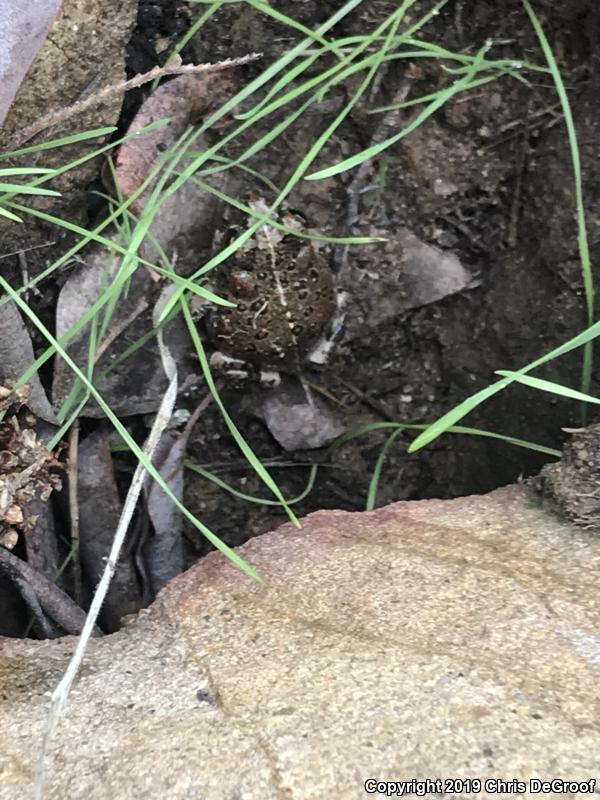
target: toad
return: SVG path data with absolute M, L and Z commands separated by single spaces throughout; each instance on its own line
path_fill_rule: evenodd
M 318 364 L 325 362 L 332 340 L 327 341 L 323 335 L 329 326 L 337 333 L 341 326 L 341 309 L 343 298 L 336 290 L 333 272 L 312 241 L 264 224 L 233 257 L 234 267 L 221 276 L 216 288 L 219 294 L 236 303 L 236 308 L 211 307 L 206 314 L 206 330 L 219 352 L 212 355 L 211 364 L 217 367 L 225 366 L 230 375 L 241 377 L 246 375 L 245 363 L 252 364 L 261 369 L 261 379 L 266 383 L 277 383 L 279 370 L 299 372 L 301 363 L 306 359 Z M 280 221 L 289 230 L 301 230 L 304 226 L 299 216 L 288 213 Z M 264 201 L 254 198 L 250 203 L 264 214 L 268 208 Z

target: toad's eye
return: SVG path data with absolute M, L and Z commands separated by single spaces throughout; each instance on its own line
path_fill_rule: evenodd
M 252 292 L 254 288 L 254 282 L 250 273 L 246 271 L 241 271 L 230 274 L 230 282 L 232 290 L 237 294 L 241 296 L 249 296 Z

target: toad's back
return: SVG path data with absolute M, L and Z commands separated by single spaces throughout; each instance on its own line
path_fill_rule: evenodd
M 255 248 L 243 254 L 229 276 L 229 290 L 223 294 L 238 305 L 235 309 L 212 309 L 207 321 L 207 331 L 220 351 L 228 355 L 262 364 L 280 364 L 290 357 L 302 357 L 323 331 L 335 310 L 334 281 L 330 267 L 313 246 L 288 235 L 273 248 Z

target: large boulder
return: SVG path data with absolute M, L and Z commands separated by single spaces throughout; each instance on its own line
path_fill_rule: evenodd
M 168 585 L 153 606 L 116 634 L 92 642 L 68 707 L 48 749 L 46 797 L 92 800 L 270 798 L 365 798 L 365 782 L 456 778 L 482 780 L 479 796 L 513 797 L 521 780 L 525 797 L 534 794 L 530 779 L 588 781 L 597 775 L 600 729 L 597 701 L 600 672 L 600 594 L 597 577 L 600 566 L 600 542 L 595 535 L 559 521 L 522 487 L 510 487 L 487 494 L 448 501 L 401 502 L 367 513 L 317 512 L 304 519 L 302 531 L 286 525 L 243 546 L 239 552 L 268 582 L 262 587 L 214 552 Z M 75 639 L 39 642 L 3 639 L 0 654 L 0 799 L 30 797 L 49 698 L 72 653 Z M 499 779 L 515 784 L 487 786 L 482 781 Z M 547 796 L 564 796 L 558 783 Z

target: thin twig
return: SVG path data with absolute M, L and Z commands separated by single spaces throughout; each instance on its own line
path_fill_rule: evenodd
M 128 316 L 123 318 L 119 322 L 98 347 L 95 354 L 94 363 L 96 365 L 102 356 L 120 335 L 148 308 L 148 301 L 143 297 Z
M 529 152 L 528 131 L 526 128 L 522 136 L 522 140 L 517 159 L 516 168 L 516 175 L 515 186 L 512 199 L 508 227 L 507 239 L 509 247 L 514 248 L 517 246 L 518 235 L 519 215 L 521 210 L 522 186 L 526 163 L 526 159 Z
M 88 97 L 83 99 L 68 107 L 55 112 L 38 120 L 20 131 L 9 143 L 8 148 L 13 149 L 21 146 L 31 138 L 47 128 L 55 126 L 115 96 L 129 91 L 155 79 L 171 75 L 202 73 L 211 73 L 233 68 L 258 60 L 262 57 L 262 53 L 252 53 L 241 57 L 228 59 L 220 62 L 212 63 L 183 65 L 179 62 L 170 62 L 164 66 L 156 66 L 147 73 L 139 74 L 130 79 L 117 84 L 106 86 Z
M 373 168 L 373 158 L 364 160 L 355 172 L 346 189 L 345 213 L 342 229 L 342 236 L 353 235 L 356 231 L 355 227 L 360 218 L 360 197 Z M 404 115 L 404 109 L 393 108 L 383 116 L 372 135 L 368 147 L 370 148 L 382 142 L 401 126 L 401 121 Z M 416 78 L 420 77 L 420 71 L 411 64 L 405 73 L 393 97 L 392 106 L 404 102 L 407 98 Z M 348 264 L 349 244 L 341 244 L 334 247 L 333 262 L 339 276 L 347 270 Z
M 348 381 L 342 380 L 341 383 L 353 393 L 358 398 L 365 404 L 381 415 L 385 420 L 392 422 L 398 422 L 397 418 L 389 409 L 385 403 L 370 396 Z
M 15 256 L 18 256 L 25 253 L 42 248 L 55 245 L 56 241 L 46 242 L 38 245 L 34 245 L 29 247 L 16 250 L 8 253 L 4 253 L 0 255 L 0 260 Z
M 78 491 L 78 458 L 79 436 L 79 422 L 77 419 L 69 430 L 68 479 L 68 493 L 70 517 L 72 566 L 74 598 L 78 605 L 82 606 L 82 576 L 81 572 Z
M 335 404 L 343 408 L 348 408 L 347 404 L 342 401 L 321 386 L 311 381 L 306 380 L 306 385 Z

